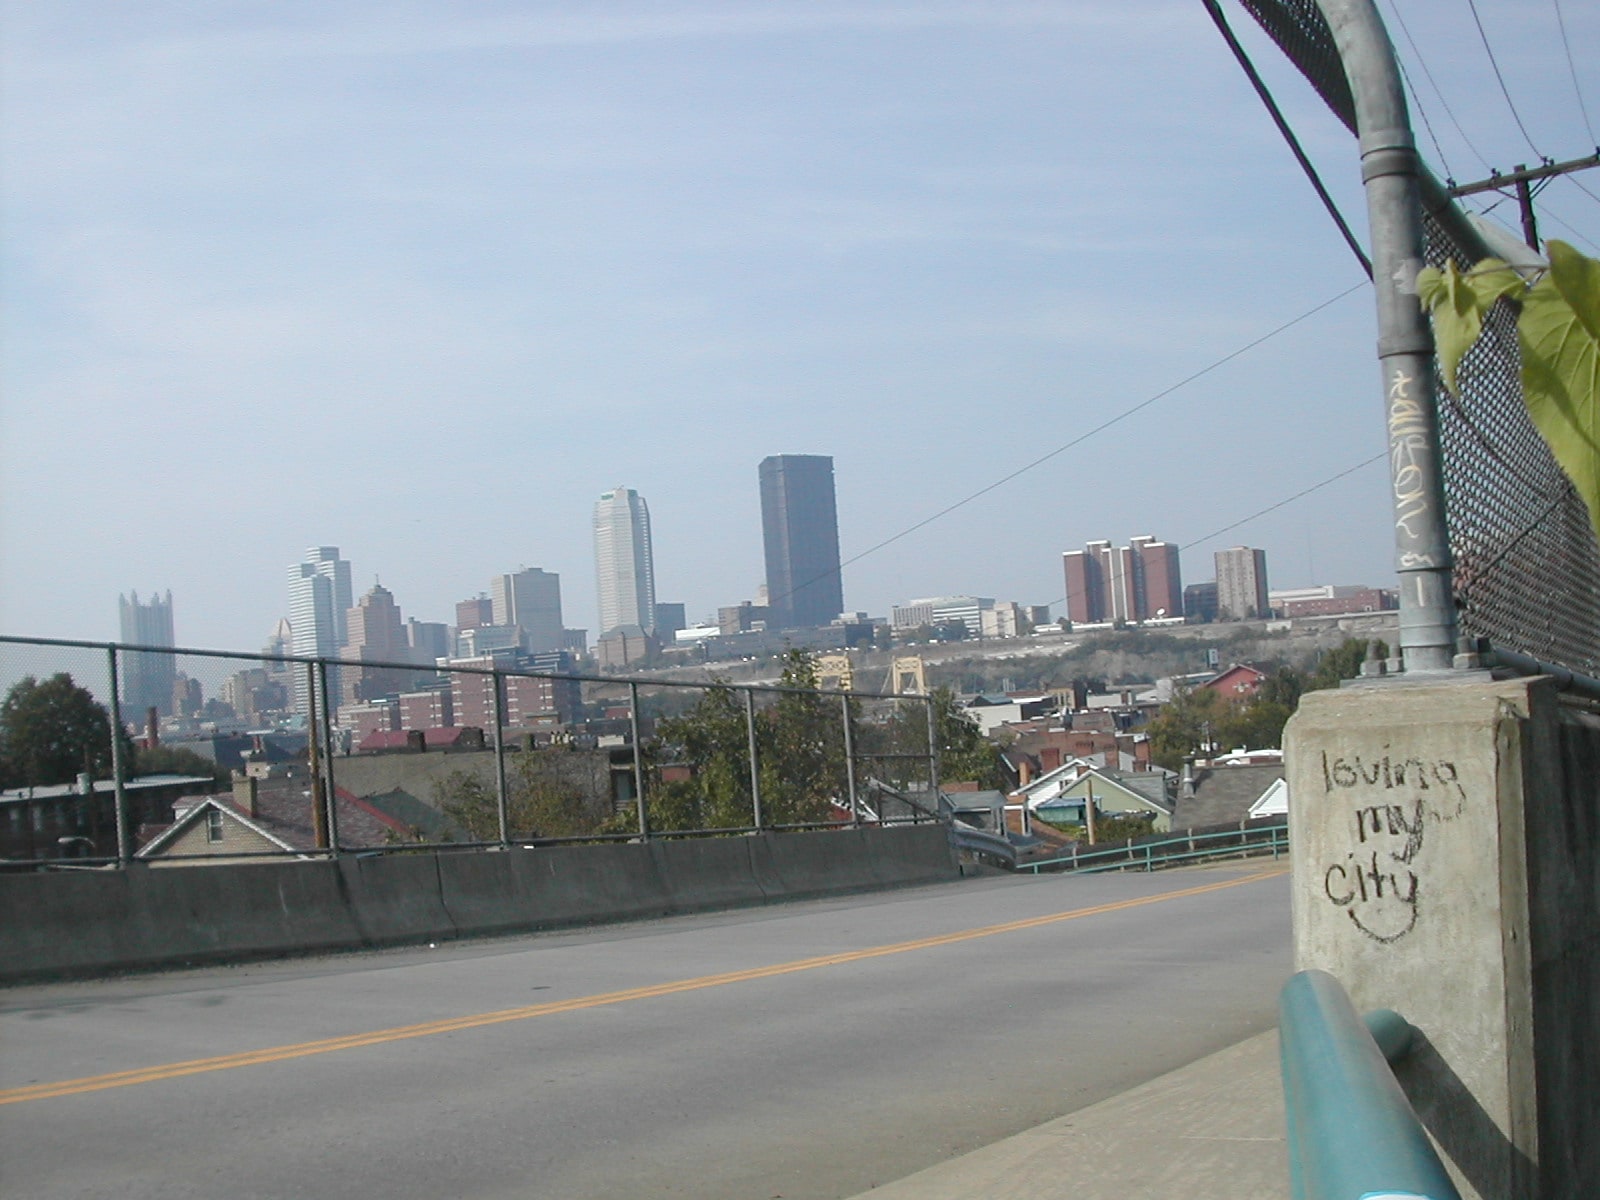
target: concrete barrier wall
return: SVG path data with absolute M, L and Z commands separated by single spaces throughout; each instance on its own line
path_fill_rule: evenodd
M 955 879 L 959 872 L 942 825 L 528 849 L 481 853 L 411 853 L 337 860 L 0 875 L 0 982 L 355 949 L 652 917 Z
M 1537 1200 L 1571 1200 L 1592 1195 L 1600 1173 L 1600 1087 L 1600 813 L 1600 715 L 1562 700 L 1548 680 L 1467 679 L 1435 685 L 1371 684 L 1306 695 L 1286 734 L 1297 967 L 1326 969 L 1344 983 L 1359 1009 L 1395 1008 L 1422 1032 L 1422 1044 L 1395 1071 L 1442 1154 L 1464 1199 L 1517 1196 Z

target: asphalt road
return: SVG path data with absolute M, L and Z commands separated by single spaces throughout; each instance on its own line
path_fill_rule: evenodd
M 527 938 L 0 991 L 0 1195 L 27 1198 L 483 1197 L 770 1199 L 849 1196 L 1106 1098 L 1273 1026 L 1276 991 L 1291 969 L 1287 878 L 1268 863 L 1127 876 L 984 877 L 928 888 Z

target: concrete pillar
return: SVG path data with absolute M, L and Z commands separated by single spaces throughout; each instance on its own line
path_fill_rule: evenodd
M 1460 682 L 1367 682 L 1305 696 L 1286 733 L 1296 967 L 1325 969 L 1342 980 L 1359 1010 L 1393 1007 L 1421 1030 L 1424 1044 L 1396 1072 L 1466 1198 L 1577 1198 L 1600 1181 L 1600 1037 L 1600 716 L 1560 697 L 1548 679 L 1496 681 L 1476 672 Z

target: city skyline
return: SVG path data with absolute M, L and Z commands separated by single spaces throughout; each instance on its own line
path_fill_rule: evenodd
M 893 6 L 616 2 L 600 14 L 483 7 L 148 6 L 0 1 L 7 27 L 0 83 L 0 191 L 8 232 L 0 251 L 0 630 L 109 640 L 118 630 L 105 598 L 146 580 L 174 589 L 187 645 L 252 648 L 282 612 L 282 568 L 310 542 L 339 544 L 419 616 L 447 620 L 454 602 L 520 561 L 560 574 L 568 614 L 597 612 L 589 508 L 619 478 L 648 498 L 661 546 L 655 588 L 698 616 L 753 595 L 762 580 L 762 528 L 748 470 L 775 447 L 812 445 L 832 453 L 850 605 L 879 613 L 912 596 L 966 594 L 1060 602 L 1060 550 L 1099 529 L 1159 528 L 1191 568 L 1241 538 L 1268 548 L 1283 585 L 1348 580 L 1393 587 L 1393 543 L 1371 297 L 1364 277 L 1200 6 L 925 2 Z M 1536 157 L 1521 139 L 1469 20 L 1416 10 L 1399 51 L 1420 91 L 1418 145 L 1439 176 L 1470 180 Z M 1524 123 L 1553 158 L 1589 151 L 1552 10 L 1479 0 Z M 1368 240 L 1356 144 L 1259 30 L 1240 19 L 1237 30 L 1359 241 Z M 1594 254 L 1600 210 L 1571 176 L 1536 196 L 1542 230 Z M 1600 10 L 1567 13 L 1575 60 L 1588 81 L 1600 59 Z M 71 562 L 73 588 L 36 587 Z

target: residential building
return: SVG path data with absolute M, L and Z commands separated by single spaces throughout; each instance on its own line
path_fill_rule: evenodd
M 1266 617 L 1270 612 L 1265 554 L 1263 550 L 1240 546 L 1215 553 L 1218 617 L 1222 620 L 1240 620 Z
M 579 681 L 559 678 L 559 672 L 570 669 L 570 657 L 563 653 L 530 656 L 511 648 L 474 658 L 451 660 L 449 666 L 474 670 L 450 672 L 453 714 L 457 725 L 491 730 L 495 727 L 494 677 L 484 672 L 497 668 L 505 672 L 543 672 L 538 676 L 508 673 L 500 675 L 502 690 L 501 720 L 503 727 L 514 730 L 569 723 L 581 702 Z
M 844 610 L 833 461 L 832 457 L 819 455 L 779 455 L 766 458 L 760 463 L 759 474 L 770 629 L 827 626 Z
M 172 715 L 173 686 L 176 676 L 176 657 L 169 654 L 127 652 L 119 656 L 121 705 L 125 719 L 142 721 L 148 709 L 154 706 L 160 715 Z M 119 598 L 120 640 L 126 644 L 165 647 L 175 647 L 171 590 L 155 595 L 147 602 L 141 602 L 136 591 Z
M 289 567 L 290 607 L 289 621 L 293 635 L 293 653 L 298 656 L 335 658 L 347 640 L 347 621 L 349 609 L 353 606 L 350 563 L 339 557 L 338 547 L 324 546 L 308 549 L 305 560 Z M 294 711 L 308 715 L 311 710 L 310 682 L 305 670 L 293 670 Z M 330 700 L 342 695 L 338 668 L 329 666 L 327 683 Z
M 1132 538 L 1128 546 L 1116 547 L 1104 540 L 1088 542 L 1083 550 L 1063 552 L 1063 566 L 1067 600 L 1067 617 L 1075 624 L 1131 623 L 1180 617 L 1184 608 L 1178 547 L 1145 534 Z
M 1183 616 L 1183 593 L 1179 549 L 1176 545 L 1159 541 L 1149 535 L 1141 535 L 1130 539 L 1136 616 L 1139 621 L 1179 619 Z
M 423 730 L 454 727 L 453 693 L 449 687 L 436 687 L 423 690 L 401 693 L 397 699 L 399 710 L 399 728 L 406 730 Z
M 627 624 L 651 632 L 655 625 L 655 593 L 651 528 L 648 507 L 643 497 L 629 488 L 619 486 L 601 494 L 593 509 L 593 529 L 600 636 Z
M 563 649 L 564 631 L 561 609 L 560 579 L 558 574 L 540 569 L 523 567 L 516 573 L 496 575 L 491 581 L 490 593 L 492 622 L 498 626 L 515 626 L 522 630 L 524 647 L 535 654 Z

